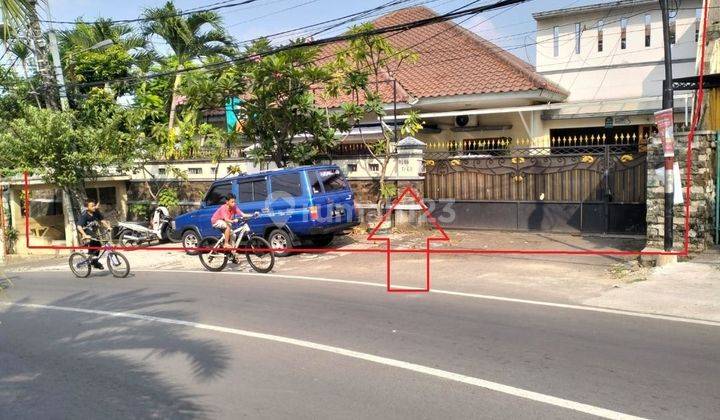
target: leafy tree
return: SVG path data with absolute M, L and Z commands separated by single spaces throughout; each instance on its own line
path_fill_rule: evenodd
M 100 82 L 121 78 L 130 75 L 131 69 L 135 63 L 135 59 L 142 56 L 147 43 L 144 37 L 135 33 L 132 26 L 124 24 L 115 23 L 107 19 L 99 19 L 94 22 L 90 23 L 78 19 L 72 29 L 63 30 L 59 34 L 59 43 L 60 53 L 66 79 L 71 82 L 87 83 Z M 119 94 L 123 93 L 123 85 L 116 84 L 112 87 L 117 90 Z M 102 43 L 108 41 L 112 43 L 102 48 L 93 48 Z M 76 89 L 76 93 L 86 93 L 91 89 Z M 106 83 L 106 87 L 110 87 L 110 83 Z
M 4 173 L 19 173 L 27 171 L 42 178 L 46 182 L 62 188 L 71 198 L 72 203 L 64 202 L 67 216 L 75 215 L 69 221 L 74 230 L 74 220 L 78 215 L 85 195 L 84 182 L 115 173 L 115 171 L 129 171 L 134 167 L 136 157 L 141 146 L 134 128 L 137 122 L 132 112 L 117 106 L 111 93 L 96 88 L 77 111 L 60 111 L 24 106 L 22 115 L 12 120 L 0 122 L 0 156 L 6 157 L 0 164 Z
M 176 8 L 172 2 L 167 2 L 164 6 L 157 8 L 149 8 L 143 14 L 143 18 L 148 19 L 143 25 L 143 35 L 148 36 L 157 36 L 167 43 L 174 55 L 167 63 L 177 71 L 183 69 L 193 60 L 197 59 L 201 60 L 213 56 L 229 56 L 234 55 L 235 51 L 231 37 L 227 35 L 222 25 L 222 20 L 219 14 L 209 11 L 203 11 L 182 15 L 178 14 L 182 12 Z M 171 132 L 175 123 L 178 100 L 178 95 L 182 81 L 182 73 L 177 73 L 174 78 L 169 114 L 168 125 Z
M 105 82 L 105 86 L 109 88 L 111 84 L 107 81 L 124 77 L 130 75 L 130 69 L 134 61 L 130 54 L 120 45 L 113 45 L 101 51 L 90 50 L 80 51 L 74 54 L 66 55 L 66 72 L 68 79 L 80 83 Z M 116 84 L 115 88 L 121 88 L 122 84 Z M 89 89 L 79 89 L 79 91 L 86 91 Z
M 335 144 L 335 129 L 328 123 L 331 119 L 325 110 L 316 108 L 311 87 L 327 79 L 330 75 L 326 69 L 315 64 L 318 50 L 313 48 L 298 48 L 280 52 L 263 58 L 250 67 L 246 75 L 248 83 L 244 107 L 248 119 L 242 130 L 249 141 L 257 145 L 252 154 L 258 162 L 268 155 L 277 166 L 284 167 L 293 162 L 301 164 L 313 162 Z M 297 137 L 304 138 L 299 142 Z
M 396 186 L 386 182 L 387 170 L 393 151 L 394 131 L 381 121 L 386 114 L 382 104 L 381 87 L 388 82 L 404 62 L 417 60 L 417 53 L 406 49 L 396 49 L 384 36 L 366 34 L 375 28 L 371 22 L 352 27 L 348 33 L 360 36 L 350 40 L 343 48 L 339 49 L 332 64 L 334 78 L 328 85 L 328 95 L 337 96 L 341 94 L 350 95 L 352 101 L 341 105 L 342 113 L 347 125 L 354 126 L 367 115 L 382 122 L 382 138 L 370 144 L 363 135 L 362 140 L 373 159 L 380 165 L 380 177 L 379 181 L 380 193 L 377 204 L 377 213 L 381 214 L 384 203 L 397 194 Z

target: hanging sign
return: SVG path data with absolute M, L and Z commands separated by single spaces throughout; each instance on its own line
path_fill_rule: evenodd
M 655 119 L 658 130 L 658 133 L 662 141 L 664 153 L 664 157 L 674 157 L 674 131 L 673 109 L 665 109 L 654 113 Z

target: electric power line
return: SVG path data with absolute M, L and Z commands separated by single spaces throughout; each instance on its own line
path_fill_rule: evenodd
M 145 80 L 209 68 L 218 68 L 232 64 L 242 63 L 281 52 L 301 48 L 316 47 L 368 36 L 397 33 L 404 32 L 416 28 L 451 20 L 525 2 L 530 0 L 502 0 L 495 3 L 451 12 L 422 19 L 388 26 L 350 34 L 349 33 L 321 39 L 302 42 L 297 42 L 270 49 L 264 52 L 252 54 L 247 54 L 234 58 L 191 68 L 168 71 L 142 76 L 131 76 L 104 81 L 67 84 L 74 86 L 97 86 L 106 83 L 115 83 L 141 79 Z

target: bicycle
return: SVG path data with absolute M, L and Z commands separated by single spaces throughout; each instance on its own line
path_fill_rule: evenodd
M 89 239 L 97 241 L 101 243 L 101 252 L 96 256 L 81 252 L 73 252 L 69 258 L 69 263 L 71 270 L 76 277 L 81 278 L 86 278 L 91 274 L 92 268 L 92 264 L 98 261 L 107 253 L 107 268 L 114 277 L 119 278 L 124 278 L 128 276 L 130 271 L 130 266 L 126 257 L 122 253 L 112 250 L 111 237 L 110 230 L 102 229 L 97 222 L 92 222 L 87 226 L 97 231 L 97 237 L 90 237 Z
M 219 239 L 210 237 L 203 239 L 200 243 L 199 248 L 201 248 L 199 256 L 202 265 L 209 271 L 218 272 L 222 271 L 226 266 L 231 257 L 234 264 L 240 264 L 240 255 L 233 250 L 240 248 L 242 240 L 247 236 L 247 240 L 243 245 L 243 251 L 249 264 L 256 272 L 263 273 L 267 273 L 272 270 L 275 260 L 274 253 L 268 241 L 252 232 L 249 226 L 244 220 L 238 219 L 234 219 L 233 224 L 241 224 L 238 228 L 233 229 L 231 236 L 232 249 L 223 248 L 224 238 L 222 234 Z

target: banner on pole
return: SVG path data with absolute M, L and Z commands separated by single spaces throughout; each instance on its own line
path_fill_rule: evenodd
M 662 141 L 664 153 L 664 157 L 674 157 L 674 128 L 673 109 L 665 109 L 660 111 L 655 112 L 655 119 L 658 130 L 658 133 Z

